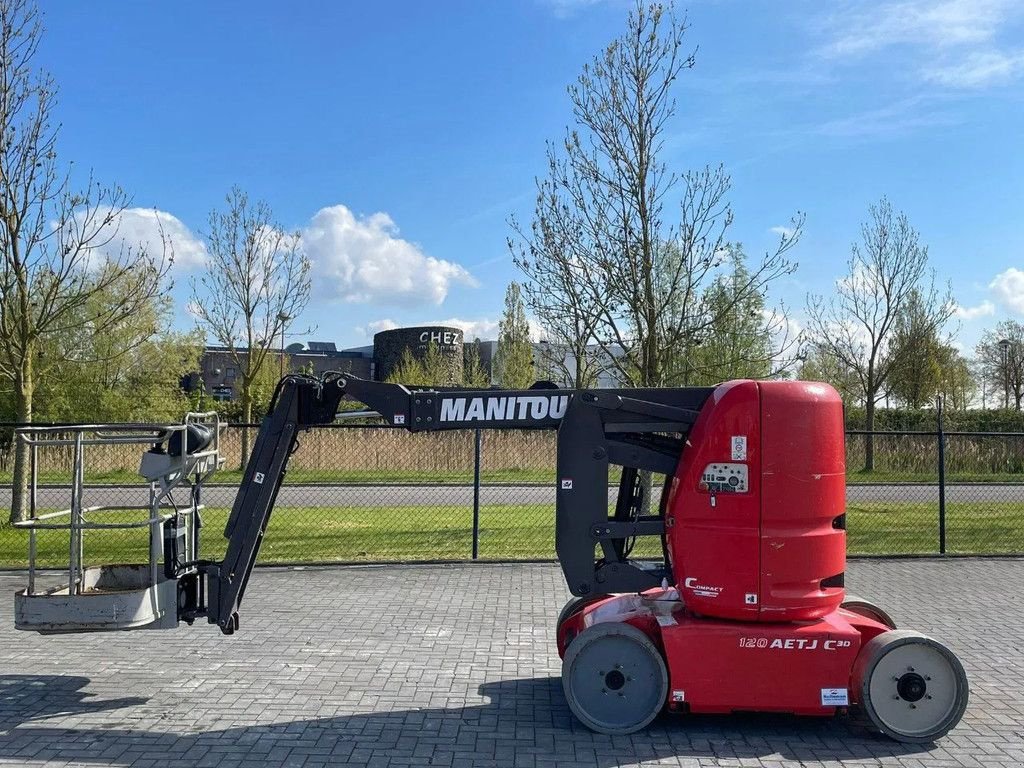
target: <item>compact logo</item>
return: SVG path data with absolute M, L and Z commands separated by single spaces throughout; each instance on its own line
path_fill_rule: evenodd
M 565 413 L 568 401 L 568 395 L 543 395 L 535 396 L 475 397 L 458 397 L 442 399 L 439 420 L 443 422 L 460 422 L 522 420 L 560 419 Z
M 684 582 L 685 588 L 692 590 L 695 595 L 708 598 L 717 598 L 723 590 L 722 587 L 699 584 L 697 577 L 687 577 Z

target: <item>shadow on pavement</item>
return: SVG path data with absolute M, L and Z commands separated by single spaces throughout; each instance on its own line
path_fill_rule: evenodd
M 597 735 L 578 723 L 567 708 L 558 678 L 519 679 L 483 684 L 478 690 L 489 702 L 458 707 L 396 710 L 197 731 L 194 715 L 186 718 L 193 733 L 174 732 L 173 717 L 160 717 L 162 730 L 113 726 L 47 728 L 32 723 L 11 727 L 39 717 L 105 711 L 146 701 L 126 698 L 96 701 L 81 691 L 88 678 L 52 676 L 7 676 L 0 678 L 0 704 L 7 719 L 0 737 L 0 760 L 61 760 L 99 765 L 126 766 L 136 761 L 157 760 L 160 765 L 193 765 L 204 759 L 223 766 L 260 764 L 277 765 L 311 754 L 310 764 L 386 762 L 393 757 L 399 762 L 484 763 L 513 766 L 525 754 L 550 763 L 577 761 L 608 768 L 634 762 L 672 758 L 756 759 L 777 755 L 786 760 L 815 761 L 911 756 L 929 751 L 933 746 L 900 744 L 873 733 L 845 718 L 817 719 L 782 715 L 684 716 L 663 715 L 645 731 L 622 738 Z M 11 710 L 17 710 L 21 717 L 11 721 Z
M 61 716 L 71 716 L 112 710 L 146 703 L 147 699 L 139 697 L 127 697 L 115 699 L 97 699 L 95 695 L 81 690 L 91 682 L 89 678 L 78 676 L 52 675 L 0 675 L 0 726 L 8 728 L 33 720 Z

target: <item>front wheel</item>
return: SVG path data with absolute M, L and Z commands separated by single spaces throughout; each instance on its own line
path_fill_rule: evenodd
M 966 709 L 969 696 L 969 683 L 961 663 L 950 650 L 930 637 L 910 631 L 889 631 L 876 636 L 862 648 L 853 669 L 853 683 L 863 709 L 877 728 L 895 740 L 916 743 L 931 742 L 943 736 L 959 722 Z
M 668 675 L 661 653 L 643 632 L 628 624 L 617 622 L 607 622 L 590 626 L 578 635 L 568 648 L 562 666 L 562 684 L 571 711 L 585 725 L 592 730 L 605 735 L 622 735 L 635 732 L 647 726 L 660 712 L 666 703 L 668 690 Z

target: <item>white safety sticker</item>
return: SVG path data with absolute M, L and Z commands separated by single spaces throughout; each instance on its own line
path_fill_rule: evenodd
M 821 706 L 846 706 L 849 704 L 848 695 L 848 690 L 845 688 L 823 688 L 821 691 Z
M 561 481 L 561 490 L 569 490 L 573 489 L 573 480 L 568 478 L 563 478 Z
M 734 461 L 745 461 L 747 458 L 747 436 L 732 436 L 731 441 L 731 459 Z
M 758 597 L 756 593 L 745 593 L 745 604 L 750 605 L 756 605 L 758 602 Z
M 265 477 L 264 473 L 256 472 L 254 476 L 254 483 L 259 484 L 263 484 Z
M 394 414 L 393 420 L 393 424 L 398 425 L 405 425 L 405 414 Z
M 685 692 L 682 690 L 672 690 L 672 701 L 676 703 L 680 703 L 685 701 Z

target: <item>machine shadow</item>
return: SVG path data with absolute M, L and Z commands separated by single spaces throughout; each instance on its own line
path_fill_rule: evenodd
M 102 712 L 146 703 L 147 699 L 139 697 L 126 697 L 114 699 L 97 698 L 97 694 L 89 693 L 83 690 L 91 681 L 88 677 L 60 675 L 16 675 L 0 675 L 0 727 L 7 729 L 29 721 L 58 716 L 69 716 Z
M 372 758 L 426 759 L 437 752 L 513 765 L 520 752 L 556 761 L 585 759 L 596 766 L 618 766 L 624 763 L 680 757 L 738 759 L 779 755 L 784 759 L 807 761 L 877 758 L 913 755 L 929 751 L 933 745 L 904 745 L 874 734 L 844 718 L 821 719 L 759 714 L 724 716 L 662 716 L 647 729 L 631 736 L 611 737 L 593 733 L 577 722 L 566 706 L 559 678 L 534 678 L 483 684 L 478 690 L 490 702 L 462 707 L 392 710 L 178 734 L 135 727 L 123 730 L 121 723 L 90 728 L 11 727 L 0 733 L 0 760 L 64 760 L 101 765 L 128 765 L 144 754 L 176 758 L 204 755 L 207 749 L 224 750 L 254 758 L 259 754 L 289 750 L 329 756 L 332 761 L 368 762 Z M 5 714 L 12 708 L 34 713 L 30 717 L 109 710 L 138 703 L 138 699 L 89 700 L 80 690 L 87 678 L 22 677 L 28 692 L 13 692 L 20 676 L 3 677 Z

